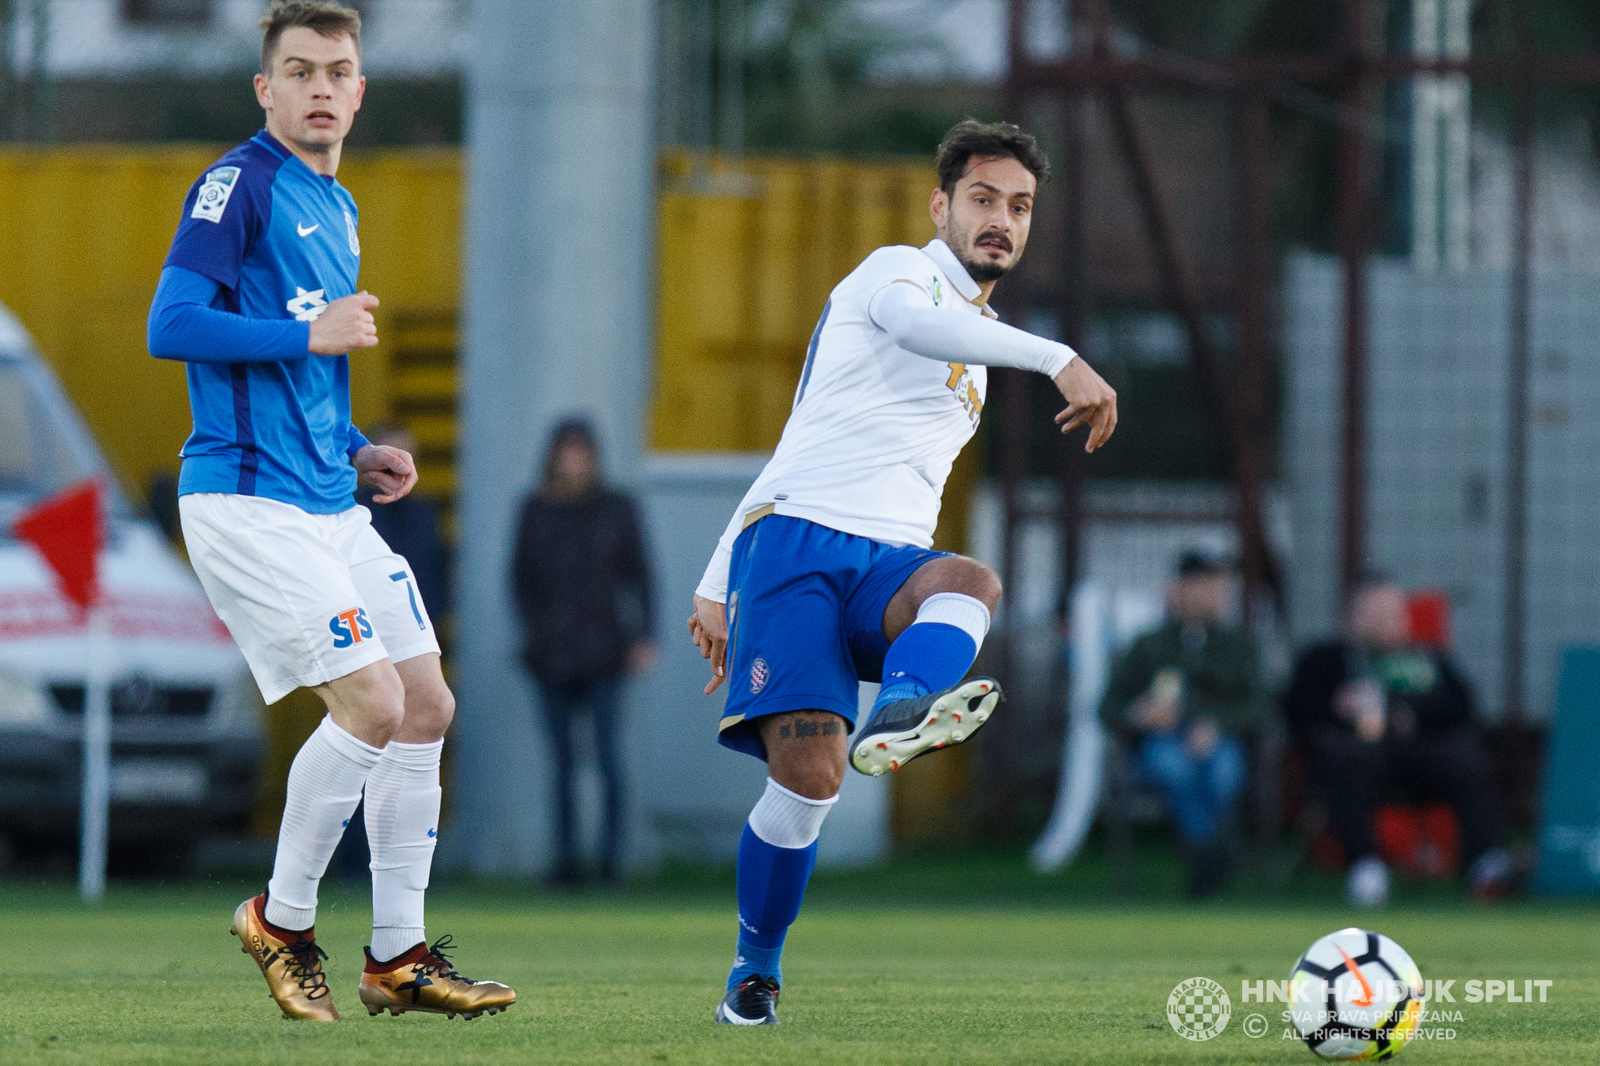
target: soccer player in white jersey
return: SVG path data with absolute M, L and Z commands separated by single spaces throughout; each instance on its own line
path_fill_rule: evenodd
M 986 721 L 1001 697 L 998 682 L 985 676 L 966 681 L 1002 590 L 996 574 L 975 560 L 931 549 L 943 486 L 959 450 L 974 434 L 985 399 L 987 365 L 1021 368 L 1050 375 L 1067 402 L 1056 418 L 1064 433 L 1085 424 L 1091 453 L 1109 438 L 1117 424 L 1116 394 L 1072 349 L 999 323 L 987 302 L 997 280 L 1017 264 L 1028 238 L 1035 194 L 1049 167 L 1033 138 L 1010 124 L 963 121 L 940 144 L 930 210 L 939 236 L 925 247 L 880 247 L 834 289 L 813 333 L 788 421 L 774 456 L 733 514 L 694 596 L 689 632 L 714 669 L 706 694 L 730 682 L 718 740 L 768 762 L 769 782 L 745 825 L 738 852 L 739 943 L 717 1022 L 742 1025 L 776 1024 L 783 938 L 799 911 L 823 820 L 836 798 L 847 760 L 860 772 L 881 775 L 929 751 L 962 742 Z M 870 719 L 854 741 L 858 680 L 883 682 Z
M 330 711 L 293 760 L 272 878 L 265 893 L 239 905 L 231 930 L 259 966 L 285 1018 L 337 1021 L 314 932 L 319 880 L 363 793 L 373 879 L 373 931 L 358 995 L 370 1013 L 420 1011 L 472 1017 L 506 1008 L 516 996 L 505 984 L 461 978 L 443 952 L 449 938 L 426 944 L 423 915 L 440 809 L 440 753 L 455 702 L 441 674 L 439 646 L 409 564 L 385 544 L 352 496 L 358 481 L 377 490 L 380 505 L 402 498 L 418 480 L 410 454 L 369 442 L 351 423 L 347 352 L 376 345 L 375 298 L 357 288 L 360 252 L 355 201 L 335 180 L 342 144 L 362 99 L 358 13 L 330 0 L 277 1 L 263 17 L 262 67 L 254 83 L 267 128 L 225 156 L 191 187 L 150 314 L 149 343 L 153 355 L 185 361 L 195 429 L 183 448 L 178 505 L 190 558 L 213 606 L 241 648 L 268 704 L 302 685 L 316 690 Z

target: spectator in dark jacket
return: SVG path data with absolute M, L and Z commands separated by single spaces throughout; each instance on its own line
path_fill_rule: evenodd
M 1460 831 L 1462 863 L 1475 894 L 1500 895 L 1511 872 L 1509 857 L 1496 846 L 1497 818 L 1487 761 L 1474 718 L 1473 697 L 1467 682 L 1444 653 L 1412 643 L 1405 593 L 1390 580 L 1375 575 L 1353 593 L 1344 638 L 1312 646 L 1300 654 L 1283 701 L 1289 724 L 1311 753 L 1315 778 L 1323 792 L 1331 828 L 1352 863 L 1347 886 L 1352 904 L 1378 906 L 1388 898 L 1388 869 L 1378 853 L 1371 826 L 1375 807 L 1396 790 L 1406 798 L 1440 798 L 1453 808 Z
M 548 448 L 541 486 L 525 500 L 517 529 L 512 574 L 516 606 L 524 626 L 523 662 L 536 679 L 554 758 L 558 856 L 552 880 L 570 884 L 579 877 L 575 837 L 573 724 L 586 711 L 590 718 L 605 789 L 601 874 L 610 881 L 619 874 L 623 789 L 618 730 L 620 684 L 627 672 L 646 672 L 653 663 L 651 578 L 641 528 L 634 504 L 626 495 L 602 486 L 596 439 L 587 422 L 571 418 L 557 426 Z
M 1230 576 L 1223 564 L 1194 552 L 1181 558 L 1169 599 L 1170 617 L 1160 627 L 1140 637 L 1115 665 L 1100 711 L 1107 726 L 1131 737 L 1138 774 L 1161 791 L 1189 858 L 1191 895 L 1212 896 L 1225 885 L 1228 863 L 1224 830 L 1245 780 L 1245 754 L 1238 735 L 1261 724 L 1268 705 L 1259 675 L 1259 654 L 1248 632 L 1221 621 Z

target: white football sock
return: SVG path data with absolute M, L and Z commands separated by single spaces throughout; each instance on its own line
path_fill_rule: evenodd
M 807 847 L 818 838 L 823 821 L 838 799 L 838 795 L 821 800 L 807 798 L 783 786 L 769 776 L 765 791 L 748 818 L 749 827 L 761 840 L 776 847 L 794 849 Z
M 991 624 L 991 612 L 983 602 L 974 597 L 958 593 L 937 593 L 925 599 L 920 607 L 914 624 L 925 623 L 939 623 L 951 625 L 966 632 L 980 650 Z
M 376 962 L 387 962 L 424 940 L 424 901 L 437 839 L 438 819 L 441 807 L 440 766 L 443 740 L 422 744 L 391 742 L 365 784 L 365 820 L 370 848 L 373 885 L 373 929 L 371 951 Z
M 302 931 L 315 924 L 318 884 L 350 818 L 361 799 L 363 785 L 384 750 L 367 744 L 334 723 L 331 716 L 325 717 L 295 756 L 288 776 L 287 796 L 264 916 L 268 922 L 287 930 Z

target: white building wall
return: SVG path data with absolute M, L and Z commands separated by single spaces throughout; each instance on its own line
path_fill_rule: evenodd
M 45 66 L 54 77 L 113 77 L 165 72 L 193 75 L 215 74 L 253 68 L 258 62 L 261 37 L 256 22 L 267 5 L 261 0 L 213 0 L 212 16 L 205 28 L 191 29 L 134 23 L 123 18 L 121 0 L 50 0 L 45 35 Z M 367 0 L 364 17 L 363 57 L 365 69 L 375 74 L 417 76 L 461 71 L 467 54 L 467 0 Z M 13 62 L 19 74 L 30 71 L 37 28 L 30 16 L 34 5 L 18 0 Z

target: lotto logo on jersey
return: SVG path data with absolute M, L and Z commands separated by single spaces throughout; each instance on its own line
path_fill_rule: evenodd
M 333 648 L 341 649 L 357 645 L 373 637 L 374 632 L 363 608 L 357 607 L 339 613 L 330 619 L 329 628 L 334 637 Z
M 324 289 L 320 289 L 309 291 L 297 286 L 295 298 L 287 302 L 285 306 L 297 321 L 314 321 L 326 310 L 327 302 Z
M 225 209 L 237 182 L 240 171 L 239 167 L 228 166 L 217 168 L 207 173 L 204 182 L 197 195 L 190 217 L 220 224 Z

